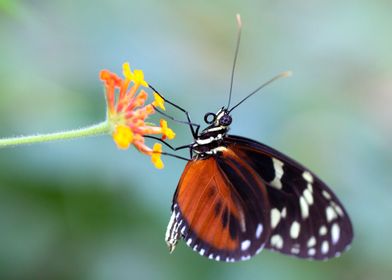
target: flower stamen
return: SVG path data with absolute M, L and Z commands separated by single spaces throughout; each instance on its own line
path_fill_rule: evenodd
M 162 140 L 165 140 L 166 138 L 170 140 L 174 139 L 176 135 L 173 130 L 169 128 L 166 120 L 162 119 L 161 118 L 160 123 L 162 131 Z
M 164 100 L 160 95 L 155 92 L 154 93 L 154 100 L 152 104 L 153 105 L 156 107 L 160 108 L 165 111 Z
M 107 70 L 100 71 L 100 77 L 105 86 L 107 104 L 108 118 L 112 128 L 112 137 L 118 148 L 123 149 L 128 149 L 131 144 L 142 153 L 151 156 L 151 159 L 156 168 L 160 169 L 164 166 L 161 159 L 162 149 L 162 145 L 157 143 L 151 148 L 145 144 L 145 135 L 160 135 L 163 140 L 168 139 L 172 140 L 175 136 L 174 131 L 168 127 L 167 121 L 162 119 L 159 126 L 146 121 L 148 117 L 155 113 L 154 106 L 165 110 L 163 98 L 154 92 L 154 101 L 151 103 L 147 103 L 148 97 L 148 93 L 141 87 L 148 88 L 148 84 L 144 79 L 144 74 L 142 70 L 136 70 L 132 71 L 129 63 L 123 63 L 123 70 L 124 79 Z
M 162 149 L 162 145 L 158 143 L 155 143 L 153 147 L 153 151 L 151 156 L 151 160 L 153 164 L 154 164 L 157 169 L 161 169 L 165 166 L 164 165 L 161 159 Z
M 133 140 L 134 136 L 132 130 L 131 132 L 130 128 L 124 125 L 117 125 L 113 134 L 113 139 L 117 145 L 119 149 L 128 149 Z

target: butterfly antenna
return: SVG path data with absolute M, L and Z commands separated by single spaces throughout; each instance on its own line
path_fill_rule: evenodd
M 231 75 L 230 87 L 228 104 L 227 108 L 231 107 L 230 106 L 233 85 L 235 69 L 239 50 L 240 42 L 241 37 L 242 23 L 241 19 L 240 14 L 236 14 L 237 23 L 238 29 L 237 37 L 237 41 L 234 58 Z
M 257 88 L 243 99 L 232 108 L 229 111 L 229 113 L 232 112 L 232 111 L 246 100 L 268 85 L 277 80 L 281 78 L 291 77 L 292 73 L 291 71 L 286 71 L 279 74 L 268 81 L 264 83 Z

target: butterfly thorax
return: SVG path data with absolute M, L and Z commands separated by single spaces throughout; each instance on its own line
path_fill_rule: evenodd
M 211 124 L 200 133 L 192 145 L 192 150 L 194 153 L 194 159 L 204 159 L 221 152 L 226 148 L 223 141 L 226 136 L 231 124 L 231 118 L 228 113 L 226 109 L 223 108 L 216 113 L 217 114 L 212 114 L 214 117 L 212 121 L 206 122 Z

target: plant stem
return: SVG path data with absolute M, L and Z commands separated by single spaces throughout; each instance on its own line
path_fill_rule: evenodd
M 0 139 L 0 148 L 5 148 L 5 147 L 21 145 L 37 143 L 48 142 L 52 141 L 61 140 L 71 139 L 84 137 L 101 135 L 110 133 L 111 129 L 109 121 L 105 120 L 106 121 L 94 125 L 83 128 L 72 130 L 53 133 L 32 135 L 30 136 L 21 136 L 17 137 L 5 138 Z

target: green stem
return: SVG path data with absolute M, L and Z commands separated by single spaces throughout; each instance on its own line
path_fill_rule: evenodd
M 23 136 L 7 138 L 0 139 L 0 148 L 3 148 L 11 146 L 23 145 L 27 144 L 47 142 L 59 140 L 71 139 L 90 136 L 95 136 L 110 133 L 111 129 L 110 124 L 108 120 L 88 127 L 72 130 L 60 132 L 44 134 L 40 134 L 28 136 Z

